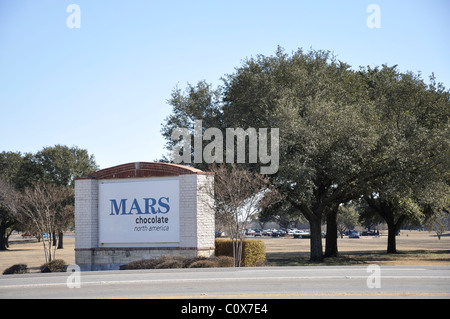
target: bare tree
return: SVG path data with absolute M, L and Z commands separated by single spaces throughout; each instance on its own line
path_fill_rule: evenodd
M 56 245 L 52 252 L 52 235 L 57 231 L 61 216 L 67 209 L 67 199 L 72 194 L 72 190 L 66 186 L 59 186 L 41 182 L 36 182 L 32 187 L 26 188 L 21 196 L 20 200 L 19 219 L 32 224 L 36 230 L 43 238 L 44 253 L 46 262 L 49 262 L 55 259 Z
M 214 196 L 214 207 L 216 214 L 216 219 L 225 225 L 227 228 L 233 243 L 233 255 L 236 267 L 240 266 L 242 255 L 242 243 L 245 230 L 252 217 L 256 214 L 263 208 L 281 199 L 277 191 L 272 187 L 268 178 L 263 175 L 256 173 L 252 173 L 246 170 L 238 169 L 234 164 L 228 167 L 224 165 L 217 166 L 215 165 L 211 166 L 211 170 L 215 175 L 214 186 L 209 188 L 208 192 L 210 196 Z

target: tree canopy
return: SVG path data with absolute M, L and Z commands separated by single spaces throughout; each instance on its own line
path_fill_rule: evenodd
M 420 218 L 449 206 L 449 180 L 450 138 L 449 131 L 450 93 L 432 77 L 427 85 L 420 75 L 409 72 L 401 73 L 396 66 L 365 67 L 355 70 L 328 51 L 312 50 L 305 52 L 301 49 L 289 55 L 279 48 L 273 56 L 258 55 L 247 59 L 230 74 L 224 76 L 222 86 L 215 88 L 203 81 L 188 86 L 186 90 L 175 89 L 169 102 L 174 111 L 167 119 L 162 131 L 168 142 L 168 149 L 172 147 L 171 132 L 178 127 L 193 129 L 194 120 L 202 120 L 205 128 L 215 127 L 223 131 L 229 127 L 279 128 L 279 141 L 280 163 L 278 172 L 270 177 L 285 198 L 284 210 L 300 212 L 309 221 L 311 234 L 311 261 L 322 261 L 324 257 L 321 236 L 321 224 L 326 219 L 328 224 L 335 224 L 339 206 L 353 200 L 364 199 L 390 226 L 388 252 L 395 252 L 395 231 L 408 218 Z M 327 251 L 332 254 L 337 252 L 333 239 L 337 233 L 327 237 Z M 262 163 L 246 165 L 249 170 L 257 170 Z M 330 232 L 337 232 L 337 226 L 329 228 Z M 205 169 L 205 163 L 195 164 Z
M 75 178 L 86 175 L 98 169 L 94 156 L 88 154 L 87 150 L 74 146 L 57 145 L 50 147 L 45 147 L 34 154 L 30 153 L 10 152 L 0 152 L 0 179 L 4 191 L 8 190 L 8 206 L 5 200 L 0 200 L 0 250 L 6 250 L 9 235 L 12 230 L 24 230 L 37 233 L 41 231 L 32 223 L 26 223 L 31 222 L 30 218 L 19 218 L 24 213 L 24 209 L 19 209 L 17 201 L 11 200 L 19 198 L 24 192 L 40 192 L 46 194 L 42 189 L 47 188 L 51 190 L 68 189 L 66 193 L 68 198 L 64 200 L 65 209 L 54 210 L 55 218 L 51 229 L 60 232 L 59 238 L 61 245 L 62 233 L 73 221 L 73 207 L 74 201 L 73 190 Z M 42 188 L 41 190 L 34 189 L 37 187 Z

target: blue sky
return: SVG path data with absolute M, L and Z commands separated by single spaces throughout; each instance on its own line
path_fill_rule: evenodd
M 232 0 L 225 1 L 207 0 L 173 1 L 27 0 L 0 0 L 0 151 L 36 152 L 46 146 L 61 144 L 86 148 L 102 168 L 130 162 L 156 160 L 164 153 L 164 141 L 160 135 L 161 124 L 171 112 L 171 107 L 166 102 L 175 86 L 182 88 L 203 79 L 215 85 L 220 84 L 220 77 L 233 71 L 245 58 L 259 54 L 272 55 L 280 44 L 288 53 L 298 48 L 331 50 L 341 60 L 354 67 L 398 64 L 400 71 L 421 72 L 426 81 L 433 71 L 438 81 L 450 88 L 450 0 L 344 1 Z M 368 28 L 366 21 L 371 14 L 365 11 L 370 4 L 376 4 L 380 7 L 381 28 Z M 66 10 L 70 4 L 77 4 L 80 9 L 81 28 L 68 28 L 66 21 L 70 14 Z

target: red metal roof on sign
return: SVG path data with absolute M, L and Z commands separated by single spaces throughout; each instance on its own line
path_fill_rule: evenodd
M 183 165 L 169 163 L 149 162 L 137 162 L 135 163 L 130 163 L 116 166 L 97 171 L 81 178 L 82 179 L 112 179 L 125 178 L 148 177 L 170 176 L 174 176 L 190 174 L 212 174 L 198 169 Z

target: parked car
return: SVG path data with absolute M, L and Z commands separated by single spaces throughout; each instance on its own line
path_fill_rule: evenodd
M 293 237 L 296 238 L 310 238 L 310 233 L 305 231 L 300 230 L 296 230 L 295 232 L 294 230 Z
M 216 238 L 225 237 L 226 235 L 226 233 L 224 232 L 215 231 L 215 236 Z
M 350 234 L 349 237 L 350 238 L 360 238 L 359 234 L 355 232 L 354 232 Z
M 273 232 L 272 232 L 271 236 L 274 237 L 282 237 L 286 235 L 286 231 L 285 231 L 281 229 L 278 230 Z
M 250 235 L 254 235 L 255 231 L 256 230 L 251 229 L 247 229 L 245 233 L 245 235 L 248 235 L 246 236 Z
M 379 232 L 377 231 L 378 232 L 372 231 L 365 231 L 361 232 L 360 236 L 379 236 Z
M 262 234 L 265 236 L 271 236 L 273 232 L 275 232 L 278 230 L 276 229 L 266 229 L 265 231 L 264 229 Z
M 255 230 L 254 236 L 256 237 L 260 237 L 262 234 L 261 230 Z

